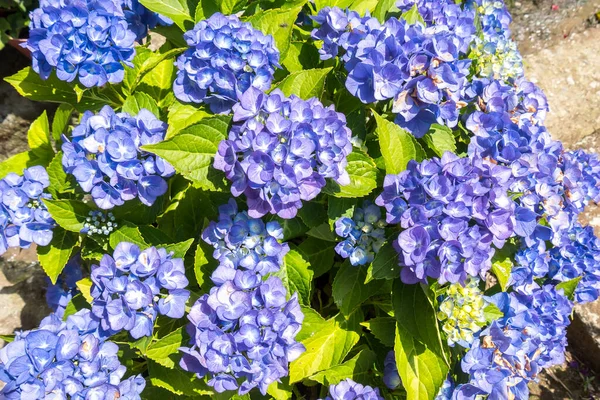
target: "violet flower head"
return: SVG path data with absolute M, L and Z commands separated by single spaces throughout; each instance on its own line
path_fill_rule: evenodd
M 177 319 L 182 318 L 185 313 L 185 305 L 191 293 L 185 289 L 189 282 L 185 275 L 185 268 L 182 258 L 175 258 L 163 248 L 150 247 L 142 251 L 137 245 L 122 241 L 111 255 L 105 254 L 98 265 L 92 265 L 91 278 L 93 284 L 91 290 L 93 315 L 100 321 L 100 329 L 102 333 L 113 334 L 123 330 L 129 331 L 134 339 L 152 335 L 155 320 L 158 314 Z
M 48 305 L 59 318 L 63 317 L 66 307 L 75 295 L 79 293 L 76 283 L 84 277 L 81 268 L 81 257 L 77 255 L 70 259 L 57 279 L 56 283 L 52 284 L 49 278 L 47 278 L 48 284 L 46 291 L 46 301 Z
M 388 352 L 384 361 L 384 372 L 383 381 L 386 386 L 391 390 L 393 390 L 400 386 L 402 383 L 398 370 L 395 358 L 395 354 L 393 350 Z
M 93 399 L 116 398 L 139 400 L 145 385 L 145 379 L 139 375 L 123 380 L 126 368 L 118 359 L 118 346 L 114 343 L 100 339 L 96 331 L 97 326 L 89 310 L 82 310 L 68 317 L 66 322 L 62 322 L 54 313 L 47 317 L 40 323 L 39 328 L 19 333 L 13 342 L 0 349 L 0 381 L 7 383 L 0 391 L 0 396 L 4 399 L 12 400 L 31 399 Z
M 173 88 L 175 96 L 182 102 L 206 103 L 214 113 L 228 113 L 243 93 L 252 87 L 264 92 L 270 88 L 275 68 L 279 67 L 279 52 L 275 46 L 273 37 L 253 28 L 250 23 L 242 22 L 234 15 L 226 16 L 220 13 L 215 13 L 209 18 L 200 22 L 191 30 L 185 33 L 184 37 L 189 47 L 178 59 L 176 63 L 178 70 Z
M 83 114 L 80 125 L 74 128 L 71 142 L 64 136 L 62 148 L 63 154 L 62 164 L 66 172 L 73 175 L 84 192 L 90 193 L 97 206 L 101 209 L 111 209 L 137 197 L 143 204 L 150 206 L 161 196 L 166 193 L 168 187 L 166 179 L 175 173 L 174 168 L 163 159 L 142 150 L 141 146 L 160 142 L 164 139 L 166 132 L 166 124 L 156 118 L 150 111 L 143 109 L 135 116 L 125 113 L 115 113 L 111 107 L 106 106 L 97 114 L 88 111 Z
M 380 393 L 378 388 L 374 388 L 360 384 L 348 378 L 335 385 L 331 385 L 329 389 L 329 395 L 323 400 L 383 400 L 384 398 Z
M 316 97 L 305 101 L 293 95 L 288 98 L 278 89 L 266 94 L 252 86 L 243 95 L 239 103 L 234 106 L 233 124 L 227 140 L 221 141 L 214 162 L 214 167 L 225 172 L 227 179 L 232 182 L 231 192 L 235 197 L 246 194 L 250 217 L 257 218 L 269 213 L 288 219 L 294 217 L 304 201 L 312 200 L 320 193 L 328 177 L 342 185 L 351 183 L 346 168 L 348 154 L 352 151 L 351 134 L 344 115 L 335 111 L 332 106 L 324 107 Z
M 50 184 L 48 174 L 43 166 L 34 166 L 24 170 L 22 176 L 10 173 L 0 180 L 0 255 L 6 252 L 9 247 L 29 248 L 32 243 L 42 246 L 46 246 L 51 242 L 53 235 L 53 230 L 57 225 L 49 213 L 42 199 L 48 199 L 52 196 L 44 191 Z

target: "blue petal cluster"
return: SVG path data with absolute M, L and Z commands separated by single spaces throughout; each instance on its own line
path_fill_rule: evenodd
M 261 220 L 250 218 L 246 212 L 238 213 L 236 204 L 232 199 L 228 204 L 220 207 L 219 223 L 212 223 L 203 234 L 203 239 L 215 247 L 214 255 L 220 263 L 211 278 L 216 286 L 198 300 L 188 314 L 191 346 L 179 349 L 184 353 L 179 365 L 184 369 L 196 373 L 199 378 L 209 376 L 208 384 L 220 393 L 229 390 L 237 390 L 239 394 L 245 394 L 257 386 L 264 396 L 270 384 L 288 375 L 288 365 L 306 349 L 294 339 L 301 328 L 304 317 L 295 294 L 287 301 L 287 292 L 280 278 L 275 276 L 266 277 L 269 273 L 278 271 L 289 248 L 287 245 L 278 243 L 277 238 L 282 238 L 282 229 L 277 222 L 264 224 Z
M 0 398 L 11 400 L 36 399 L 113 399 L 139 400 L 146 381 L 139 375 L 122 380 L 127 368 L 118 359 L 118 346 L 111 342 L 101 340 L 95 333 L 97 325 L 88 310 L 82 310 L 62 322 L 54 313 L 45 318 L 37 329 L 18 333 L 15 340 L 0 350 L 0 380 L 7 384 L 0 392 Z
M 341 242 L 337 244 L 335 249 L 338 254 L 344 258 L 349 258 L 351 264 L 355 266 L 368 264 L 373 261 L 375 255 L 383 245 L 386 239 L 384 229 L 387 224 L 382 217 L 382 213 L 380 208 L 369 201 L 364 201 L 362 208 L 355 207 L 352 218 L 342 217 L 335 222 L 335 230 L 337 235 L 345 239 Z
M 436 27 L 427 27 L 419 23 L 411 24 L 402 19 L 390 18 L 382 26 L 373 18 L 361 18 L 354 12 L 344 12 L 337 8 L 323 8 L 314 19 L 322 26 L 312 32 L 313 38 L 324 41 L 322 59 L 337 55 L 340 47 L 346 51 L 342 58 L 348 74 L 346 85 L 348 91 L 365 103 L 393 99 L 393 112 L 397 114 L 396 123 L 418 137 L 422 137 L 434 122 L 452 127 L 457 126 L 460 110 L 464 105 L 462 94 L 467 85 L 471 60 L 465 58 L 472 35 L 475 30 L 473 20 L 475 14 L 462 11 L 459 6 L 447 4 L 442 9 L 450 15 L 454 15 L 452 28 L 440 29 Z
M 154 144 L 163 140 L 166 133 L 166 124 L 156 118 L 150 111 L 143 109 L 134 117 L 127 113 L 115 113 L 111 107 L 106 106 L 97 114 L 87 111 L 83 114 L 80 124 L 73 129 L 71 142 L 64 136 L 62 146 L 63 156 L 62 163 L 66 172 L 73 175 L 83 190 L 90 193 L 97 206 L 102 209 L 110 209 L 138 197 L 143 204 L 150 206 L 156 199 L 167 191 L 168 186 L 165 179 L 173 175 L 175 171 L 171 165 L 161 158 L 145 152 L 139 148 L 143 145 Z
M 48 286 L 46 290 L 46 301 L 48 305 L 59 318 L 63 317 L 66 307 L 72 299 L 79 291 L 76 285 L 76 283 L 84 277 L 81 268 L 81 259 L 79 255 L 76 255 L 68 261 L 63 270 L 54 284 L 53 285 L 48 277 Z
M 306 101 L 293 95 L 287 99 L 279 89 L 267 94 L 251 86 L 242 96 L 240 102 L 234 106 L 233 124 L 228 139 L 221 142 L 215 157 L 214 167 L 225 172 L 226 176 L 232 183 L 231 191 L 235 197 L 246 194 L 250 217 L 261 217 L 267 213 L 276 214 L 286 219 L 295 217 L 303 202 L 316 197 L 325 185 L 325 179 L 330 178 L 342 185 L 350 183 L 349 175 L 346 171 L 347 155 L 352 151 L 351 134 L 344 115 L 335 111 L 333 106 L 324 107 L 316 97 Z
M 60 80 L 70 82 L 76 79 L 85 87 L 103 86 L 107 83 L 120 83 L 124 78 L 124 64 L 130 66 L 135 54 L 134 45 L 137 34 L 130 30 L 122 5 L 118 1 L 106 0 L 74 0 L 70 1 L 52 0 L 40 0 L 40 7 L 31 13 L 30 34 L 26 46 L 32 52 L 33 68 L 43 79 L 47 79 L 54 69 Z
M 566 328 L 570 323 L 569 318 L 573 305 L 565 296 L 550 284 L 535 291 L 530 295 L 522 295 L 514 293 L 499 293 L 491 299 L 504 314 L 502 318 L 494 322 L 480 334 L 480 339 L 475 342 L 462 361 L 462 370 L 470 375 L 469 383 L 457 386 L 455 393 L 455 398 L 474 400 L 480 396 L 488 395 L 490 399 L 513 398 L 517 400 L 527 400 L 529 395 L 527 384 L 536 378 L 540 370 L 563 362 L 566 343 Z
M 529 237 L 535 233 L 537 222 L 535 214 L 523 207 L 518 206 L 509 195 L 508 188 L 511 182 L 511 170 L 479 158 L 461 158 L 448 152 L 440 159 L 436 158 L 419 163 L 410 160 L 406 170 L 397 175 L 386 175 L 383 192 L 376 200 L 377 204 L 386 208 L 386 219 L 389 224 L 400 224 L 403 229 L 394 245 L 400 256 L 401 278 L 406 283 L 426 282 L 428 277 L 436 279 L 441 283 L 464 283 L 468 276 L 483 276 L 491 267 L 491 260 L 496 248 L 502 248 L 506 240 L 514 236 Z
M 384 400 L 380 393 L 378 388 L 373 388 L 369 386 L 364 386 L 348 378 L 335 385 L 331 385 L 329 389 L 329 395 L 323 400 Z
M 201 236 L 203 240 L 214 247 L 213 257 L 219 261 L 219 266 L 212 275 L 213 282 L 218 285 L 234 278 L 234 274 L 253 274 L 262 277 L 279 270 L 285 256 L 289 250 L 288 243 L 279 243 L 283 238 L 283 229 L 277 221 L 272 221 L 265 224 L 261 219 L 250 218 L 246 211 L 238 212 L 237 204 L 231 198 L 228 203 L 219 207 L 219 221 L 210 223 Z
M 273 37 L 253 28 L 251 24 L 241 22 L 237 16 L 233 15 L 226 16 L 216 12 L 209 19 L 199 22 L 192 30 L 185 33 L 184 37 L 189 47 L 176 61 L 178 72 L 173 88 L 175 96 L 183 102 L 206 103 L 214 113 L 229 112 L 240 96 L 251 87 L 266 92 L 270 87 L 275 69 L 279 64 L 279 52 L 275 46 Z
M 94 210 L 89 212 L 88 216 L 85 220 L 83 230 L 82 228 L 81 233 L 89 235 L 102 235 L 107 236 L 111 234 L 118 226 L 118 222 L 115 222 L 116 219 L 112 213 L 113 212 L 105 212 L 98 210 Z
M 395 354 L 393 350 L 388 352 L 384 361 L 384 372 L 383 381 L 386 386 L 391 390 L 393 390 L 400 386 L 402 383 L 398 370 L 395 358 Z
M 157 25 L 161 25 L 165 26 L 173 24 L 173 21 L 166 17 L 151 11 L 144 6 L 137 0 L 123 0 L 122 3 L 125 17 L 128 23 L 128 26 L 131 31 L 135 33 L 137 42 L 141 42 L 147 36 L 150 29 L 154 29 Z
M 92 311 L 95 317 L 99 319 L 101 333 L 113 334 L 123 330 L 128 330 L 134 339 L 152 335 L 155 320 L 158 313 L 176 319 L 183 317 L 185 313 L 185 305 L 191 293 L 184 288 L 188 285 L 182 258 L 175 258 L 163 248 L 150 247 L 142 251 L 137 245 L 122 241 L 115 249 L 113 256 L 105 254 L 98 265 L 92 265 L 91 278 L 93 284 L 91 289 L 92 303 Z
M 41 246 L 47 246 L 53 238 L 53 229 L 56 225 L 42 200 L 50 198 L 49 194 L 43 192 L 49 185 L 49 177 L 44 167 L 36 166 L 24 169 L 22 177 L 12 172 L 0 180 L 0 256 L 10 247 L 30 248 L 31 242 Z

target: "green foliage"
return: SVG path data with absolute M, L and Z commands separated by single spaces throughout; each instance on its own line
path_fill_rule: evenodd
M 397 125 L 385 119 L 376 113 L 374 114 L 377 125 L 376 132 L 379 138 L 379 142 L 387 174 L 397 174 L 405 169 L 409 160 L 421 160 L 424 156 L 424 152 L 421 146 L 416 141 L 413 136 Z
M 325 80 L 332 68 L 326 68 L 324 69 L 320 69 L 304 70 L 293 72 L 279 83 L 277 86 L 286 96 L 295 95 L 303 99 L 308 99 L 314 97 L 319 98 L 323 91 Z
M 298 251 L 292 248 L 286 255 L 281 270 L 274 274 L 281 278 L 289 296 L 297 293 L 300 304 L 306 305 L 310 305 L 312 279 L 313 277 L 313 272 L 310 268 L 310 264 L 306 261 Z

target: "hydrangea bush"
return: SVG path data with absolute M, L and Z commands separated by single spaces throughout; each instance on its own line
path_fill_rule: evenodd
M 522 60 L 510 32 L 511 18 L 503 2 L 495 0 L 273 1 L 42 0 L 31 16 L 31 34 L 25 46 L 31 53 L 33 66 L 5 79 L 28 99 L 60 103 L 51 119 L 44 112 L 28 132 L 29 150 L 0 163 L 0 254 L 34 246 L 49 281 L 45 291 L 50 313 L 35 329 L 17 332 L 0 351 L 0 397 L 11 399 L 158 399 L 162 398 L 273 399 L 528 399 L 528 386 L 543 370 L 564 361 L 570 315 L 575 304 L 595 301 L 600 295 L 600 239 L 577 219 L 587 206 L 600 201 L 600 159 L 582 150 L 569 151 L 544 128 L 549 105 L 542 91 L 525 77 Z

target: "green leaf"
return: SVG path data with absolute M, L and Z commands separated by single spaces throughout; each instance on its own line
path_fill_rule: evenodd
M 422 156 L 423 151 L 419 144 L 415 141 L 414 137 L 399 126 L 383 118 L 374 112 L 374 115 L 377 123 L 377 127 L 376 131 L 379 137 L 381 152 L 385 162 L 386 170 L 386 174 L 397 174 L 406 169 L 407 163 L 411 160 L 420 160 Z
M 197 105 L 185 104 L 175 101 L 169 108 L 167 120 L 168 124 L 168 127 L 166 135 L 166 139 L 170 139 L 184 129 L 197 123 L 206 118 L 214 116 Z
M 507 257 L 499 259 L 493 260 L 492 267 L 492 272 L 496 277 L 502 289 L 502 291 L 506 291 L 509 281 L 513 265 L 511 258 L 507 256 Z
M 574 294 L 576 290 L 579 283 L 583 277 L 584 276 L 580 276 L 573 279 L 557 284 L 556 286 L 556 290 L 563 289 L 564 295 L 571 300 L 575 299 L 574 298 Z
M 446 126 L 441 125 L 437 124 L 433 124 L 427 134 L 423 138 L 428 147 L 441 157 L 445 152 L 450 151 L 448 152 L 456 153 L 456 141 L 451 129 Z
M 215 171 L 212 166 L 214 156 L 217 151 L 220 141 L 226 138 L 228 126 L 228 118 L 215 117 L 209 119 L 205 119 L 194 125 L 185 129 L 172 138 L 156 144 L 143 146 L 142 148 L 161 157 L 171 164 L 177 171 L 200 187 L 207 190 L 217 190 L 223 187 L 222 183 L 215 179 Z
M 387 20 L 386 16 L 388 14 L 386 13 L 400 11 L 395 5 L 397 0 L 379 0 L 376 7 L 372 14 L 372 17 L 377 18 L 382 24 Z
M 138 246 L 142 249 L 149 247 L 147 243 L 144 239 L 138 227 L 126 223 L 121 225 L 116 231 L 112 232 L 109 238 L 110 247 L 114 250 L 120 242 L 129 242 L 134 244 Z
M 374 279 L 397 279 L 400 275 L 400 268 L 398 259 L 398 255 L 391 242 L 386 242 L 375 256 L 375 257 L 371 265 L 371 274 Z
M 86 91 L 82 93 L 80 100 L 72 86 L 65 82 L 58 79 L 54 73 L 46 80 L 42 80 L 38 74 L 30 67 L 27 67 L 13 75 L 4 79 L 15 88 L 19 94 L 31 100 L 45 102 L 66 103 L 74 106 L 77 110 L 82 112 L 86 110 L 96 110 L 107 104 L 115 107 L 120 106 L 109 99 L 98 96 L 94 96 L 92 91 Z
M 355 11 L 360 15 L 365 15 L 368 11 L 369 13 L 371 12 L 375 9 L 377 5 L 380 0 L 355 0 L 350 7 L 351 10 Z
M 204 381 L 196 378 L 194 374 L 185 372 L 178 368 L 171 369 L 163 366 L 151 360 L 148 360 L 148 372 L 150 381 L 153 385 L 167 390 L 177 395 L 182 395 L 194 397 L 200 395 L 212 395 L 213 393 Z
M 39 246 L 37 250 L 39 261 L 46 274 L 51 280 L 55 284 L 58 277 L 71 257 L 74 248 L 77 243 L 78 236 L 59 227 L 53 229 L 53 237 L 49 245 L 45 246 Z
M 420 14 L 419 12 L 417 3 L 415 3 L 412 8 L 408 11 L 402 14 L 401 18 L 405 20 L 410 24 L 414 24 L 418 22 L 419 22 L 425 26 L 425 22 L 423 18 Z
M 298 215 L 306 225 L 310 228 L 314 228 L 322 224 L 327 218 L 327 211 L 322 203 L 312 202 L 305 202 L 302 206 L 298 211 Z
M 348 378 L 358 382 L 365 383 L 372 372 L 377 357 L 373 351 L 367 349 L 361 351 L 355 356 L 349 360 L 341 364 L 332 367 L 324 371 L 322 371 L 310 377 L 311 380 L 316 381 L 325 386 L 336 384 Z
M 367 268 L 352 266 L 347 260 L 337 272 L 332 285 L 332 295 L 337 306 L 344 315 L 349 315 L 355 308 L 360 306 L 363 302 L 378 292 L 381 287 L 381 282 L 374 281 L 364 284 L 367 272 Z
M 81 294 L 90 305 L 93 301 L 93 297 L 91 295 L 91 288 L 93 284 L 90 278 L 84 278 L 82 279 L 76 283 L 78 289 L 80 290 Z
M 122 111 L 128 113 L 132 115 L 137 115 L 141 109 L 145 109 L 153 113 L 156 117 L 160 117 L 160 110 L 155 100 L 147 94 L 142 92 L 138 92 L 127 98 L 125 102 L 122 107 Z
M 73 297 L 68 303 L 65 309 L 62 319 L 66 321 L 69 316 L 74 314 L 83 309 L 90 309 L 90 304 L 86 301 L 84 297 L 81 293 L 76 293 Z
M 311 286 L 313 278 L 313 272 L 310 268 L 310 265 L 296 249 L 292 248 L 285 256 L 283 265 L 282 265 L 280 270 L 273 274 L 274 275 L 280 277 L 289 297 L 297 292 L 299 303 L 305 305 L 309 305 L 310 303 Z
M 385 346 L 390 347 L 394 347 L 394 341 L 396 325 L 396 320 L 391 317 L 376 317 L 360 324 L 365 327 Z
M 342 9 L 345 9 L 350 7 L 355 0 L 315 0 L 315 5 L 317 10 L 319 10 L 325 7 L 338 7 Z
M 402 380 L 402 384 L 407 394 L 407 400 L 434 400 L 446 377 L 449 369 L 442 359 L 414 337 L 398 323 L 395 338 L 394 352 L 399 374 Z
M 175 241 L 167 234 L 160 229 L 150 225 L 145 225 L 129 224 L 137 227 L 145 243 L 151 246 L 165 246 L 162 244 L 169 244 Z
M 322 224 L 309 230 L 307 233 L 307 235 L 324 241 L 337 242 L 337 238 L 338 239 L 331 229 L 328 223 L 322 223 Z
M 123 83 L 128 92 L 131 93 L 135 90 L 145 76 L 147 74 L 164 61 L 170 58 L 174 58 L 185 50 L 185 47 L 179 47 L 163 52 L 154 52 L 145 47 L 139 46 L 136 49 L 136 54 L 133 60 L 134 68 L 125 68 L 125 75 Z M 177 30 L 179 35 L 181 35 L 181 31 Z
M 186 0 L 140 0 L 140 3 L 150 10 L 160 14 L 169 18 L 184 31 L 187 31 L 185 24 L 186 21 L 195 22 L 192 17 Z
M 311 308 L 307 306 L 301 306 L 302 312 L 304 315 L 304 320 L 300 332 L 299 331 L 295 339 L 300 342 L 313 336 L 329 323 L 329 322 L 322 317 L 318 312 Z
M 173 257 L 176 258 L 184 258 L 192 244 L 193 244 L 194 240 L 195 239 L 191 238 L 187 240 L 179 243 L 171 244 L 160 246 L 158 247 L 163 247 L 169 252 L 173 251 L 172 252 L 174 253 Z
M 268 387 L 267 392 L 274 400 L 290 400 L 292 397 L 292 389 L 289 383 L 289 377 L 284 377 L 286 378 L 282 378 L 282 382 L 274 382 Z
M 408 285 L 401 282 L 400 279 L 396 279 L 393 285 L 392 300 L 394 311 L 394 316 L 399 326 L 416 340 L 421 343 L 445 361 L 445 352 L 438 327 L 436 313 L 421 285 L 417 284 Z
M 53 218 L 60 226 L 66 230 L 77 233 L 80 233 L 84 226 L 85 221 L 91 210 L 85 203 L 75 200 L 57 200 L 43 199 L 44 202 Z
M 136 90 L 143 92 L 158 100 L 159 107 L 169 105 L 168 98 L 173 99 L 172 90 L 173 82 L 176 74 L 173 60 L 167 59 L 157 65 L 147 73 L 145 75 L 141 80 Z
M 62 165 L 62 161 L 63 153 L 59 152 L 52 160 L 46 170 L 48 174 L 49 178 L 50 186 L 46 189 L 56 198 L 60 192 L 61 193 L 71 186 L 69 180 L 68 182 L 68 177 L 64 170 Z
M 273 36 L 275 41 L 276 48 L 280 51 L 281 59 L 285 59 L 290 45 L 292 28 L 302 7 L 287 9 L 275 9 L 258 12 L 246 20 L 251 23 L 255 29 L 261 30 L 264 34 Z
M 0 340 L 2 340 L 6 342 L 6 343 L 10 343 L 14 341 L 15 340 L 15 336 L 14 334 L 10 334 L 8 335 L 0 335 Z
M 215 13 L 221 11 L 225 14 L 231 14 L 231 12 L 223 12 L 222 9 L 227 7 L 232 2 L 237 0 L 200 0 L 197 5 L 195 11 L 195 23 L 208 18 Z M 222 3 L 228 3 L 224 5 Z
M 54 156 L 54 151 L 51 144 L 50 137 L 50 130 L 49 123 L 46 111 L 44 111 L 31 125 L 28 131 L 28 143 L 30 150 L 39 161 L 40 164 L 46 166 L 51 161 Z
M 342 186 L 330 179 L 327 182 L 324 192 L 332 195 L 336 197 L 351 198 L 355 198 L 364 197 L 371 193 L 377 186 L 377 182 L 379 170 L 374 160 L 366 154 L 356 149 L 347 156 L 348 164 L 346 168 L 350 178 L 350 184 Z
M 492 322 L 501 318 L 505 315 L 503 313 L 495 304 L 489 303 L 484 309 L 484 313 L 485 319 L 487 323 L 492 323 Z
M 283 235 L 284 233 L 283 241 L 288 241 L 295 238 L 299 237 L 305 234 L 309 230 L 307 226 L 302 222 L 300 218 L 286 219 L 281 218 L 277 216 L 270 216 L 270 220 L 275 220 L 280 224 L 283 229 Z
M 22 174 L 24 169 L 28 168 L 27 167 L 35 165 L 35 159 L 36 158 L 32 159 L 33 154 L 29 152 L 23 152 L 15 155 L 0 163 L 0 179 L 4 178 L 4 177 L 10 173 Z
M 330 66 L 329 68 L 304 70 L 295 72 L 292 73 L 281 81 L 276 87 L 281 90 L 286 96 L 295 95 L 306 100 L 313 97 L 319 98 L 323 91 L 326 77 L 332 69 Z
M 290 364 L 290 383 L 298 382 L 319 372 L 341 363 L 360 338 L 360 336 L 356 331 L 357 317 L 356 313 L 351 315 L 347 321 L 340 315 L 327 320 L 324 324 L 319 324 L 318 329 L 309 337 L 301 341 L 307 349 L 301 356 Z
M 358 202 L 356 199 L 332 197 L 328 199 L 328 216 L 330 227 L 333 229 L 336 221 L 341 218 L 345 217 L 352 218 L 354 214 L 354 210 Z
M 52 135 L 55 141 L 56 142 L 60 142 L 61 136 L 66 130 L 68 126 L 71 121 L 72 114 L 74 109 L 71 105 L 67 104 L 61 104 L 56 111 L 52 123 Z
M 305 70 L 309 70 L 312 68 L 316 68 L 320 61 L 318 50 L 313 43 L 297 42 L 291 42 L 286 58 L 282 61 L 282 65 L 291 73 L 297 72 Z
M 149 345 L 146 350 L 146 357 L 167 368 L 175 368 L 178 363 L 181 356 L 178 349 L 186 344 L 185 336 L 184 334 L 185 328 L 181 327 Z
M 321 240 L 313 237 L 309 237 L 298 246 L 298 251 L 302 254 L 303 258 L 309 261 L 314 274 L 314 278 L 321 276 L 331 269 L 334 263 L 335 251 L 335 243 L 325 243 Z

